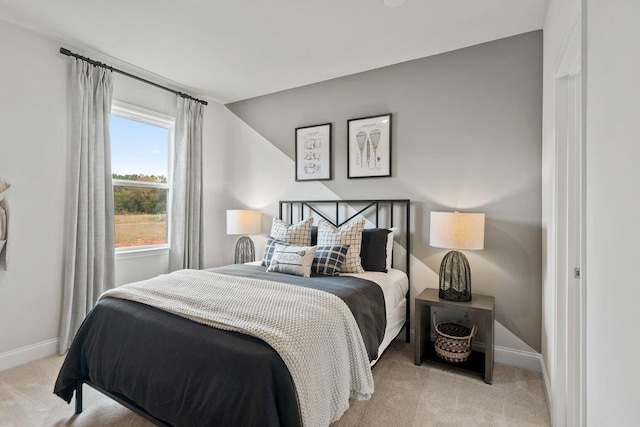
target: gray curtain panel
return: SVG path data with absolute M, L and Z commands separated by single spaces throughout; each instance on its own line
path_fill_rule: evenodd
M 203 257 L 202 234 L 202 137 L 203 105 L 195 101 L 178 97 L 174 147 L 174 160 L 172 180 L 172 195 L 170 228 L 169 272 L 181 269 L 200 269 Z
M 109 125 L 113 87 L 112 72 L 76 59 L 71 59 L 71 71 L 70 134 L 67 170 L 64 254 L 63 304 L 59 350 L 61 354 L 66 352 L 82 322 L 101 294 L 115 285 L 114 217 Z

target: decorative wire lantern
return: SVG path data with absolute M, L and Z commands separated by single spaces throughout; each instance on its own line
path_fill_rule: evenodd
M 448 301 L 465 302 L 471 300 L 471 275 L 470 266 L 465 255 L 458 251 L 450 251 L 445 255 L 440 266 L 439 275 L 439 297 Z

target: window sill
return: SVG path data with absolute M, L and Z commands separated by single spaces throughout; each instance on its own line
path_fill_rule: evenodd
M 129 259 L 146 257 L 150 257 L 163 256 L 168 255 L 169 251 L 169 246 L 159 246 L 161 247 L 143 248 L 136 248 L 116 249 L 115 256 L 116 261 L 125 259 Z

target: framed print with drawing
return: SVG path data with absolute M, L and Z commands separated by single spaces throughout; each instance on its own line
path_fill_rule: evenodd
M 392 115 L 390 114 L 348 120 L 348 141 L 347 145 L 348 165 L 348 178 L 391 177 L 391 135 Z
M 296 181 L 331 180 L 331 145 L 332 123 L 296 128 L 295 151 L 296 177 Z

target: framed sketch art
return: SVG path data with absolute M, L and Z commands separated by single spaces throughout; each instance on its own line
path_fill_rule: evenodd
M 392 115 L 390 114 L 348 120 L 348 178 L 391 177 L 391 126 Z
M 331 171 L 331 145 L 332 123 L 295 128 L 296 135 L 295 144 L 296 181 L 330 180 L 332 178 Z

